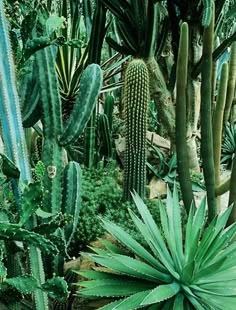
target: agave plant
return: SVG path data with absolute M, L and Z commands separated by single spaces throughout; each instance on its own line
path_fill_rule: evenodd
M 94 253 L 83 254 L 102 267 L 94 270 L 78 272 L 84 277 L 90 279 L 78 284 L 82 287 L 77 295 L 87 298 L 113 298 L 111 302 L 99 309 L 106 310 L 114 309 L 127 310 L 144 308 L 149 309 L 235 309 L 236 301 L 236 243 L 233 239 L 236 231 L 236 223 L 224 228 L 232 208 L 227 209 L 224 213 L 215 217 L 209 226 L 205 227 L 206 219 L 206 201 L 205 197 L 195 212 L 192 206 L 189 214 L 184 233 L 182 223 L 177 188 L 175 184 L 173 194 L 168 190 L 166 207 L 160 201 L 161 229 L 156 225 L 148 209 L 139 196 L 135 193 L 133 198 L 138 210 L 140 217 L 130 210 L 130 215 L 135 225 L 145 241 L 146 246 L 142 246 L 126 232 L 115 224 L 106 220 L 102 220 L 106 229 L 122 246 L 121 248 L 105 242 L 106 250 L 93 248 Z
M 225 164 L 229 169 L 232 165 L 232 163 L 234 156 L 236 148 L 236 126 L 233 124 L 227 124 L 225 128 L 225 133 L 222 144 L 221 164 Z

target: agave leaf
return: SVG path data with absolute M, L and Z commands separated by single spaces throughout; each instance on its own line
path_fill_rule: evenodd
M 113 235 L 113 237 L 126 247 L 129 250 L 140 257 L 142 259 L 150 264 L 154 267 L 163 272 L 166 272 L 166 270 L 163 265 L 162 265 L 143 247 L 134 239 L 126 232 L 120 227 L 115 224 L 111 222 L 106 220 L 102 220 L 104 226 L 109 233 Z
M 154 269 L 156 273 L 156 276 L 160 276 L 158 271 L 155 270 L 155 269 L 148 265 L 140 261 L 133 259 L 134 260 L 133 264 L 131 263 L 132 259 L 126 256 L 118 255 L 113 255 L 105 256 L 94 254 L 86 254 L 85 256 L 89 257 L 91 259 L 97 263 L 101 265 L 111 269 L 122 274 L 123 274 L 135 277 L 142 279 L 154 281 L 154 277 L 152 273 Z M 126 264 L 121 263 L 118 259 L 118 256 L 121 260 L 123 256 L 125 262 L 129 260 L 132 265 L 130 266 L 134 265 L 138 266 L 141 270 L 136 270 Z M 147 275 L 142 272 L 147 272 L 148 267 L 152 268 Z M 157 282 L 157 277 L 156 280 Z
M 194 283 L 197 283 L 198 279 L 204 279 L 204 278 L 209 276 L 213 274 L 216 274 L 216 270 L 220 270 L 219 269 L 224 263 L 226 259 L 224 258 L 220 259 L 222 260 L 215 262 L 217 263 L 212 264 L 207 267 L 202 269 L 195 274 L 194 279 Z
M 213 225 L 210 224 L 205 232 L 203 237 L 198 248 L 196 255 L 196 266 L 197 268 L 201 268 L 205 256 L 208 251 L 210 250 L 214 240 L 216 239 L 220 232 L 224 227 L 226 223 L 231 212 L 232 207 L 230 207 L 221 215 L 219 215 L 216 219 L 216 223 L 214 219 L 213 221 Z M 208 232 L 210 234 L 207 234 L 207 230 Z
M 196 254 L 198 247 L 199 239 L 205 222 L 206 204 L 206 198 L 204 198 L 201 202 L 200 206 L 197 209 L 194 216 L 193 215 L 193 207 L 191 207 L 187 223 L 185 241 L 185 251 L 186 261 L 193 261 L 194 258 Z
M 194 260 L 190 262 L 189 262 L 183 266 L 181 274 L 181 281 L 184 283 L 191 283 L 193 278 L 195 266 L 195 262 Z M 195 281 L 195 276 L 194 279 Z
M 91 270 L 87 270 L 83 271 L 73 270 L 73 272 L 84 277 L 88 279 L 94 280 L 101 279 L 109 279 L 114 278 L 121 275 L 107 273 L 109 272 L 103 272 Z M 80 285 L 80 283 L 76 284 L 74 285 Z
M 230 243 L 236 232 L 236 223 L 233 223 L 233 224 L 225 229 L 218 237 L 214 242 L 213 246 L 210 249 L 206 254 L 203 260 L 202 265 L 206 266 L 212 263 L 212 259 L 213 260 L 218 257 L 214 254 L 217 253 L 218 253 L 222 250 Z
M 149 305 L 163 301 L 172 297 L 177 294 L 180 290 L 180 285 L 176 282 L 174 282 L 170 284 L 161 285 L 153 289 L 146 297 L 141 304 L 142 305 L 144 306 Z
M 89 281 L 81 282 L 81 286 L 85 286 L 87 288 L 84 288 L 79 291 L 79 295 L 83 297 L 89 296 L 100 297 L 129 296 L 136 293 L 141 292 L 148 289 L 152 289 L 154 286 L 154 284 L 149 282 L 143 281 L 127 281 L 127 279 L 122 281 L 122 279 L 118 280 L 106 279 L 101 279 L 97 280 L 93 280 Z
M 233 268 L 229 268 L 229 269 L 218 272 L 213 273 L 215 274 L 208 275 L 210 276 L 205 275 L 204 278 L 200 279 L 199 280 L 197 283 L 199 285 L 216 282 L 220 282 L 233 281 L 236 279 L 236 267 L 234 266 Z M 234 259 L 235 261 L 235 256 Z
M 126 254 L 124 250 L 123 250 L 119 247 L 114 244 L 113 243 L 106 240 L 99 239 L 100 241 L 106 248 L 110 253 L 119 254 L 125 255 Z
M 102 310 L 121 310 L 136 309 L 140 308 L 140 305 L 141 303 L 145 298 L 152 290 L 145 290 L 147 291 L 140 292 L 133 295 L 127 298 L 116 301 L 105 306 L 99 309 Z
M 105 250 L 100 248 L 89 246 L 87 247 L 89 248 L 94 252 L 97 254 L 107 256 L 108 254 L 109 253 Z
M 184 310 L 184 295 L 180 293 L 178 294 L 177 294 L 174 301 L 173 310 Z
M 167 205 L 166 209 L 168 220 L 168 227 L 169 233 L 168 244 L 171 251 L 172 257 L 175 263 L 175 265 L 178 271 L 180 271 L 184 262 L 182 236 L 181 220 L 180 213 L 179 202 L 176 184 L 174 184 L 174 189 L 173 198 L 170 191 L 168 187 L 167 190 Z
M 160 245 L 157 241 L 153 240 L 153 235 L 152 237 L 147 227 L 133 212 L 129 210 L 129 212 L 131 216 L 134 223 L 139 230 L 157 258 L 157 259 L 162 261 L 167 270 L 169 271 L 171 275 L 177 279 L 179 279 L 179 275 L 176 272 L 174 268 L 173 263 L 171 260 L 171 257 L 164 243 L 164 246 Z M 157 239 L 161 238 L 163 242 L 163 240 L 161 236 L 156 236 Z
M 163 264 L 167 265 L 166 264 L 166 263 L 173 268 L 173 261 L 169 253 L 160 231 L 150 213 L 147 207 L 137 193 L 134 195 L 132 194 L 133 199 L 139 212 L 146 227 L 146 233 L 148 233 L 150 241 L 157 250 L 158 248 L 159 256 L 160 257 L 164 258 Z M 137 220 L 137 216 L 135 216 L 135 214 L 131 212 L 132 218 Z M 144 225 L 141 226 L 144 228 Z M 139 220 L 139 224 L 140 226 L 140 222 Z M 144 234 L 145 240 L 146 238 Z
M 233 281 L 227 281 L 215 282 L 204 284 L 200 286 L 197 287 L 199 287 L 209 291 L 215 292 L 218 294 L 227 296 L 234 295 L 235 297 L 236 293 L 236 280 L 231 280 Z
M 213 309 L 221 309 L 234 310 L 235 308 L 235 297 L 222 296 L 218 296 L 220 297 L 213 295 L 212 297 L 210 294 L 200 292 L 202 293 L 198 293 L 198 296 L 208 305 L 208 309 L 211 305 Z
M 187 297 L 190 302 L 194 307 L 195 305 L 195 309 L 202 310 L 206 310 L 206 309 L 200 301 L 198 301 L 198 297 L 194 297 L 190 295 L 187 295 Z

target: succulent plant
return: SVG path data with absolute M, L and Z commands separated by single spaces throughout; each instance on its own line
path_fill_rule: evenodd
M 133 198 L 139 213 L 140 218 L 130 211 L 130 215 L 137 229 L 142 235 L 145 242 L 145 247 L 142 246 L 120 227 L 109 221 L 102 219 L 102 223 L 106 229 L 123 247 L 107 244 L 105 249 L 91 248 L 95 253 L 84 253 L 84 255 L 102 267 L 91 271 L 83 271 L 77 272 L 89 280 L 78 283 L 79 288 L 78 295 L 85 298 L 110 298 L 114 300 L 100 309 L 107 310 L 112 309 L 129 310 L 147 307 L 151 309 L 234 309 L 236 300 L 235 294 L 236 276 L 235 250 L 236 246 L 234 239 L 236 231 L 236 223 L 224 229 L 232 208 L 227 209 L 224 213 L 214 218 L 207 228 L 205 227 L 206 219 L 206 199 L 204 198 L 195 213 L 193 206 L 190 210 L 184 233 L 181 221 L 179 201 L 176 185 L 173 194 L 168 191 L 166 208 L 160 200 L 159 204 L 161 220 L 161 228 L 157 226 L 145 204 L 135 192 Z

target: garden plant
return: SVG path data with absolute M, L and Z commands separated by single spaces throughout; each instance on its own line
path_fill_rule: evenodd
M 236 0 L 81 0 L 0 0 L 0 309 L 32 310 L 63 309 L 112 309 L 130 310 L 139 309 L 236 309 L 236 169 L 235 124 L 236 82 Z

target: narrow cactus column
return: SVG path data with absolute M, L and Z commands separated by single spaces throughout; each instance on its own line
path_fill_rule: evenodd
M 128 66 L 125 77 L 124 92 L 125 119 L 126 129 L 126 148 L 125 159 L 124 182 L 124 187 L 123 196 L 125 200 L 129 200 L 131 196 L 130 192 L 134 190 L 142 197 L 145 197 L 146 174 L 146 142 L 147 120 L 147 114 L 150 97 L 149 90 L 149 81 L 148 70 L 144 61 L 140 59 L 133 59 Z
M 186 140 L 187 136 L 186 129 L 187 125 L 186 124 L 186 91 L 187 87 L 188 65 L 188 52 L 189 44 L 188 35 L 189 35 L 187 23 L 183 23 L 181 27 L 180 41 L 179 48 L 177 66 L 176 75 L 177 79 L 176 90 L 177 88 L 176 97 L 176 148 L 178 168 L 179 180 L 185 208 L 186 208 L 187 212 L 189 211 L 192 203 L 194 203 L 194 199 L 193 195 L 189 169 L 189 165 L 187 153 L 187 144 Z
M 206 186 L 208 207 L 208 218 L 209 222 L 216 216 L 217 212 L 217 207 L 215 193 L 215 178 L 214 161 L 213 148 L 212 125 L 212 116 L 211 109 L 212 105 L 211 101 L 212 97 L 212 57 L 213 49 L 214 27 L 214 10 L 213 8 L 212 20 L 209 27 L 205 28 L 203 36 L 202 74 L 201 95 L 201 107 L 200 111 L 201 121 L 201 149 L 203 172 Z

